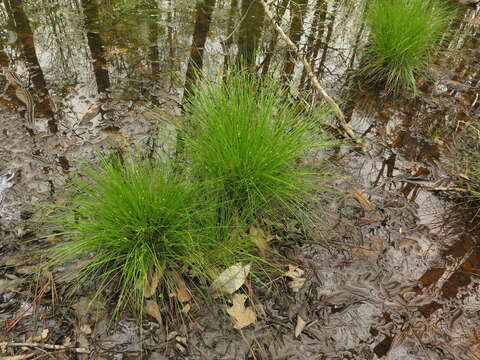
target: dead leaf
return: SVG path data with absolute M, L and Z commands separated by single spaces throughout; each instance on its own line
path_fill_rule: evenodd
M 237 290 L 243 285 L 249 273 L 251 267 L 250 263 L 244 266 L 240 263 L 236 263 L 238 264 L 233 265 L 221 273 L 217 279 L 212 283 L 212 288 L 218 292 L 229 294 L 233 294 Z
M 120 48 L 116 48 L 110 51 L 109 53 L 110 57 L 111 55 L 122 54 L 127 52 L 130 50 L 127 48 L 118 47 Z
M 96 104 L 92 104 L 87 110 L 86 112 L 81 119 L 80 122 L 81 125 L 88 123 L 91 120 L 99 113 L 100 109 L 100 107 Z
M 158 287 L 159 282 L 163 274 L 163 268 L 156 268 L 155 271 L 151 275 L 148 280 L 144 290 L 144 294 L 145 298 L 148 298 L 154 295 Z
M 305 327 L 307 323 L 299 314 L 297 317 L 297 321 L 296 326 L 294 332 L 294 337 L 297 338 L 303 330 Z
M 254 310 L 251 306 L 247 307 L 244 305 L 247 298 L 247 295 L 235 293 L 232 299 L 233 306 L 227 308 L 227 312 L 231 317 L 233 321 L 233 327 L 238 330 L 248 326 L 256 322 L 256 314 Z
M 191 310 L 191 306 L 190 304 L 186 304 L 185 307 L 184 305 L 181 311 L 182 313 L 186 314 Z
M 36 354 L 34 353 L 30 353 L 32 354 L 28 354 L 20 355 L 10 356 L 0 357 L 0 360 L 19 360 L 28 359 L 34 356 Z
M 269 250 L 269 243 L 273 238 L 274 240 L 275 236 L 269 234 L 269 235 L 265 234 L 265 232 L 260 228 L 259 228 L 252 226 L 249 230 L 249 235 L 253 242 L 259 250 L 261 256 L 265 257 L 267 254 Z
M 362 193 L 359 189 L 355 188 L 353 188 L 351 192 L 354 197 L 365 210 L 372 211 L 376 209 L 375 205 L 374 205 L 367 199 L 366 195 Z
M 292 279 L 293 280 L 288 283 L 288 285 L 292 290 L 294 292 L 298 292 L 303 286 L 306 280 L 303 276 L 304 276 L 305 272 L 300 267 L 289 264 L 289 266 L 288 264 L 289 270 L 284 275 Z
M 145 305 L 145 312 L 153 318 L 160 324 L 162 324 L 162 320 L 160 312 L 159 307 L 156 301 L 152 300 L 146 300 Z
M 182 279 L 181 279 L 180 278 L 176 280 L 176 296 L 179 302 L 181 303 L 191 301 L 192 297 L 185 283 Z

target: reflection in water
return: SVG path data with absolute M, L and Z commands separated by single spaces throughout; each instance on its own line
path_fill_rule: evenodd
M 30 78 L 40 97 L 40 102 L 36 108 L 42 112 L 48 119 L 48 128 L 51 133 L 57 133 L 58 129 L 54 114 L 47 96 L 48 94 L 47 86 L 42 69 L 39 63 L 33 39 L 33 33 L 28 19 L 25 13 L 22 0 L 4 0 L 4 4 L 8 15 L 9 23 L 15 27 L 10 30 L 15 32 L 18 36 L 18 40 L 20 43 L 19 48 L 27 64 L 29 70 L 32 74 Z
M 290 6 L 292 17 L 290 29 L 289 36 L 292 41 L 298 49 L 298 44 L 302 35 L 302 29 L 307 8 L 307 0 L 290 0 Z M 295 66 L 296 54 L 290 49 L 287 50 L 285 59 L 284 76 L 287 82 L 291 80 Z
M 191 93 L 193 85 L 195 81 L 197 71 L 201 71 L 203 67 L 203 56 L 208 33 L 209 33 L 210 26 L 212 19 L 212 15 L 215 4 L 215 0 L 201 0 L 197 2 L 195 23 L 189 61 L 186 75 L 185 92 L 187 95 Z
M 98 8 L 99 4 L 98 0 L 82 0 L 81 2 L 83 7 L 85 19 L 85 26 L 87 34 L 88 43 L 92 56 L 94 60 L 93 64 L 95 77 L 97 86 L 99 92 L 105 92 L 110 87 L 110 83 L 107 65 L 105 49 L 99 32 L 99 17 Z
M 242 2 L 241 23 L 239 28 L 238 41 L 238 62 L 250 66 L 255 65 L 256 56 L 264 24 L 264 16 L 265 16 L 263 7 L 259 1 L 253 0 L 243 0 Z

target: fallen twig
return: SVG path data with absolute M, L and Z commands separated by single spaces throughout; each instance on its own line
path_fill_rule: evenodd
M 77 348 L 63 345 L 48 344 L 40 343 L 20 342 L 22 343 L 8 342 L 3 342 L 1 343 L 0 344 L 0 348 L 5 347 L 31 347 L 42 348 L 50 350 L 61 350 L 74 352 L 79 353 L 86 354 L 90 353 L 88 349 L 80 347 Z
M 299 51 L 297 47 L 285 33 L 281 27 L 276 22 L 265 0 L 260 0 L 264 8 L 265 13 L 279 34 L 291 49 L 302 62 L 305 68 L 305 70 L 311 81 L 314 86 L 321 95 L 330 106 L 338 119 L 341 126 L 348 136 L 364 149 L 364 146 L 355 134 L 350 126 L 346 121 L 343 113 L 337 104 L 327 93 L 320 84 L 311 66 L 307 60 Z

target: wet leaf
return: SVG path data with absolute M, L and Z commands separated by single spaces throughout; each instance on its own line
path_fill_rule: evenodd
M 299 267 L 294 265 L 288 264 L 289 270 L 285 273 L 285 277 L 286 276 L 293 280 L 289 282 L 288 285 L 292 290 L 294 292 L 298 292 L 303 286 L 306 280 L 303 276 L 305 272 Z
M 81 125 L 88 123 L 91 120 L 99 113 L 100 109 L 100 107 L 96 104 L 92 104 L 87 110 L 86 112 L 81 119 L 80 122 Z
M 245 308 L 245 303 L 247 296 L 243 294 L 235 293 L 232 299 L 233 306 L 227 308 L 227 312 L 231 317 L 233 321 L 233 327 L 238 330 L 248 326 L 256 322 L 256 314 L 254 310 L 251 306 Z
M 146 300 L 145 305 L 145 312 L 153 318 L 160 324 L 162 324 L 162 318 L 160 312 L 159 307 L 156 301 L 152 300 Z
M 361 192 L 362 191 L 356 188 L 353 188 L 351 192 L 353 196 L 365 210 L 372 211 L 376 209 L 375 205 L 372 204 L 368 199 L 365 194 Z
M 236 263 L 238 264 L 233 265 L 221 273 L 217 279 L 212 283 L 212 288 L 218 292 L 229 294 L 233 294 L 237 290 L 243 285 L 249 273 L 251 267 L 251 263 L 244 266 L 240 263 Z
M 297 338 L 303 330 L 305 327 L 307 323 L 299 314 L 297 317 L 297 321 L 296 326 L 294 332 L 294 337 Z

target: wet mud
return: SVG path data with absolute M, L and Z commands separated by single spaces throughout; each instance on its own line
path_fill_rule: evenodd
M 308 90 L 303 69 L 281 43 L 258 10 L 247 1 L 205 2 L 204 7 L 185 3 L 145 1 L 146 7 L 116 7 L 108 17 L 98 1 L 58 2 L 57 7 L 47 2 L 37 6 L 18 0 L 8 0 L 0 12 L 4 14 L 0 66 L 12 68 L 32 84 L 30 88 L 36 102 L 36 123 L 29 129 L 25 124 L 26 106 L 10 86 L 0 98 L 0 342 L 40 344 L 36 346 L 13 345 L 0 350 L 1 356 L 25 355 L 32 358 L 81 359 L 411 359 L 480 359 L 480 261 L 478 213 L 462 191 L 461 162 L 478 147 L 480 110 L 479 9 L 468 9 L 447 49 L 436 58 L 431 77 L 421 80 L 418 98 L 385 97 L 379 89 L 352 89 L 350 123 L 356 133 L 363 135 L 370 157 L 345 142 L 331 157 L 343 176 L 334 181 L 341 195 L 332 198 L 325 210 L 330 230 L 321 242 L 303 238 L 293 227 L 284 230 L 286 240 L 278 245 L 279 252 L 306 271 L 305 285 L 295 294 L 282 278 L 272 288 L 253 285 L 251 302 L 257 309 L 258 323 L 240 331 L 234 330 L 221 302 L 205 303 L 200 299 L 193 301 L 186 317 L 179 320 L 162 308 L 163 325 L 146 316 L 140 328 L 130 313 L 122 313 L 117 324 L 110 323 L 112 304 L 85 285 L 68 298 L 59 276 L 79 266 L 72 262 L 54 273 L 37 274 L 38 251 L 51 245 L 49 239 L 38 239 L 43 233 L 34 226 L 42 217 L 42 203 L 62 201 L 62 192 L 83 164 L 96 162 L 98 152 L 138 147 L 163 157 L 174 149 L 176 135 L 171 124 L 181 113 L 181 94 L 194 80 L 191 69 L 202 64 L 204 72 L 216 76 L 224 59 L 237 60 L 234 46 L 250 65 L 257 63 L 263 73 L 281 63 L 287 79 Z M 366 30 L 359 19 L 364 3 L 354 9 L 344 7 L 340 1 L 307 1 L 308 11 L 285 8 L 287 1 L 278 1 L 277 17 L 291 16 L 295 42 L 311 40 L 303 47 L 331 94 L 344 94 L 351 78 L 349 73 L 356 65 Z M 154 23 L 139 23 L 136 14 L 153 14 Z M 254 12 L 240 28 L 238 20 Z M 254 53 L 267 50 L 266 54 L 255 61 Z M 0 88 L 8 84 L 0 75 Z

